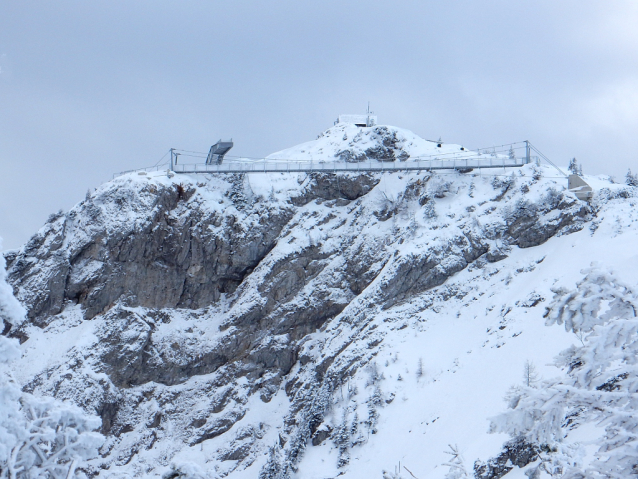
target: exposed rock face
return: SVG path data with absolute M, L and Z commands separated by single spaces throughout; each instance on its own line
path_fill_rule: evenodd
M 397 131 L 391 129 L 386 126 L 378 126 L 366 131 L 361 130 L 361 135 L 367 134 L 375 144 L 359 153 L 357 148 L 353 145 L 349 148 L 338 151 L 337 156 L 340 160 L 348 162 L 360 162 L 374 160 L 386 162 L 401 161 L 406 161 L 410 156 L 408 152 L 403 149 L 405 141 L 397 137 Z M 353 143 L 357 143 L 356 135 L 353 139 Z
M 383 338 L 374 315 L 442 285 L 460 271 L 504 259 L 512 248 L 539 245 L 554 236 L 580 229 L 591 213 L 588 205 L 527 177 L 514 180 L 504 189 L 476 176 L 459 176 L 447 182 L 432 174 L 391 175 L 392 183 L 378 175 L 265 176 L 250 185 L 246 178 L 207 178 L 128 175 L 109 182 L 69 212 L 52 218 L 19 253 L 8 257 L 10 282 L 29 312 L 30 323 L 14 333 L 31 342 L 46 333 L 52 337 L 81 334 L 84 339 L 30 378 L 26 387 L 71 400 L 103 417 L 103 432 L 111 436 L 94 469 L 123 467 L 134 459 L 142 472 L 167 465 L 180 447 L 225 438 L 214 459 L 228 465 L 220 474 L 250 466 L 272 443 L 265 439 L 278 426 L 278 442 L 287 462 L 294 465 L 306 444 L 325 441 L 332 433 L 322 422 L 333 392 L 376 355 Z M 284 424 L 245 423 L 251 400 L 286 411 Z M 401 157 L 392 138 L 384 138 L 377 158 Z M 524 181 L 528 193 L 512 184 Z M 150 453 L 162 449 L 162 459 Z M 447 205 L 455 201 L 455 214 Z
M 521 468 L 529 464 L 537 459 L 540 451 L 538 447 L 528 443 L 521 439 L 512 441 L 505 444 L 502 453 L 495 457 L 484 463 L 477 461 L 474 465 L 474 476 L 478 479 L 499 479 L 508 473 L 515 467 Z
M 12 264 L 9 275 L 21 284 L 20 298 L 29 304 L 29 317 L 39 322 L 61 311 L 65 302 L 80 304 L 87 319 L 108 310 L 119 300 L 125 300 L 128 305 L 156 308 L 201 308 L 218 301 L 221 294 L 233 292 L 249 271 L 253 269 L 274 245 L 279 233 L 292 213 L 284 207 L 272 212 L 254 210 L 248 222 L 238 223 L 235 215 L 226 215 L 195 206 L 202 202 L 201 196 L 193 198 L 195 187 L 172 183 L 151 183 L 137 189 L 113 189 L 109 204 L 101 203 L 102 198 L 89 197 L 68 214 L 56 217 L 32 238 Z M 43 275 L 47 286 L 42 288 Z

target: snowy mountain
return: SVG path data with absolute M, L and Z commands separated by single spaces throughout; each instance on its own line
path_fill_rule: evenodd
M 603 178 L 585 177 L 596 193 L 588 204 L 566 190 L 567 180 L 552 168 L 531 164 L 515 169 L 367 174 L 278 174 L 220 175 L 126 174 L 99 187 L 68 212 L 55 214 L 21 250 L 6 253 L 8 280 L 26 312 L 25 322 L 6 325 L 5 333 L 20 340 L 22 357 L 12 361 L 13 379 L 32 397 L 53 396 L 100 418 L 103 441 L 97 457 L 85 460 L 75 473 L 101 477 L 370 478 L 550 477 L 626 477 L 638 461 L 632 412 L 636 409 L 635 325 L 637 270 L 635 205 L 638 189 Z M 275 158 L 403 161 L 447 146 L 454 155 L 460 146 L 431 143 L 395 127 L 360 128 L 337 124 L 316 140 L 269 156 Z
M 318 161 L 332 161 L 336 159 L 349 162 L 380 161 L 388 162 L 438 158 L 452 160 L 456 158 L 472 159 L 477 158 L 489 157 L 489 153 L 484 153 L 471 151 L 460 145 L 422 139 L 411 131 L 405 129 L 384 125 L 368 128 L 363 128 L 347 123 L 339 123 L 322 133 L 316 140 L 304 143 L 269 155 L 266 159 L 270 161 L 279 160 L 300 162 Z

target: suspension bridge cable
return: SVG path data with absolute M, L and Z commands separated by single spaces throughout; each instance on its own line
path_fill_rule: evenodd
M 563 175 L 565 176 L 563 177 L 568 177 L 568 175 L 566 174 L 548 158 L 533 145 L 530 142 L 530 148 L 534 150 L 538 155 L 552 166 Z
M 155 165 L 152 166 L 155 167 L 170 153 L 170 148 L 158 161 Z

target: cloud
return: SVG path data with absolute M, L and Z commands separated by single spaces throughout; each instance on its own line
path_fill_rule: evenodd
M 8 54 L 2 53 L 0 56 L 0 80 L 6 81 L 12 79 L 13 70 L 10 59 Z
M 66 209 L 83 198 L 86 189 L 111 178 L 111 173 L 152 164 L 170 147 L 206 151 L 219 137 L 235 139 L 234 153 L 257 158 L 311 139 L 331 125 L 338 114 L 363 112 L 369 99 L 381 122 L 407 128 L 426 138 L 442 138 L 474 148 L 528 139 L 559 164 L 576 155 L 587 172 L 622 174 L 631 162 L 637 119 L 635 83 L 638 73 L 638 3 L 628 0 L 609 2 L 578 0 L 524 2 L 459 0 L 455 2 L 396 0 L 300 2 L 296 0 L 183 3 L 165 0 L 90 2 L 67 0 L 46 3 L 27 1 L 0 4 L 0 157 L 6 166 L 0 179 L 0 231 L 9 247 L 19 247 L 53 210 Z

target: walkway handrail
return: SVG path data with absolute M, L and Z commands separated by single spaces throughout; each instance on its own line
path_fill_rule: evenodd
M 394 162 L 371 161 L 367 162 L 355 162 L 351 163 L 338 161 L 328 162 L 294 162 L 268 161 L 250 162 L 227 161 L 219 165 L 191 164 L 179 164 L 174 166 L 174 172 L 178 174 L 211 173 L 222 173 L 226 174 L 239 173 L 259 173 L 330 172 L 334 173 L 341 172 L 375 172 L 398 171 L 459 170 L 469 170 L 483 168 L 500 168 L 521 167 L 525 165 L 525 160 L 521 158 L 515 158 L 511 159 L 503 157 L 496 162 L 486 159 L 465 159 L 461 164 L 455 160 L 438 160 Z

